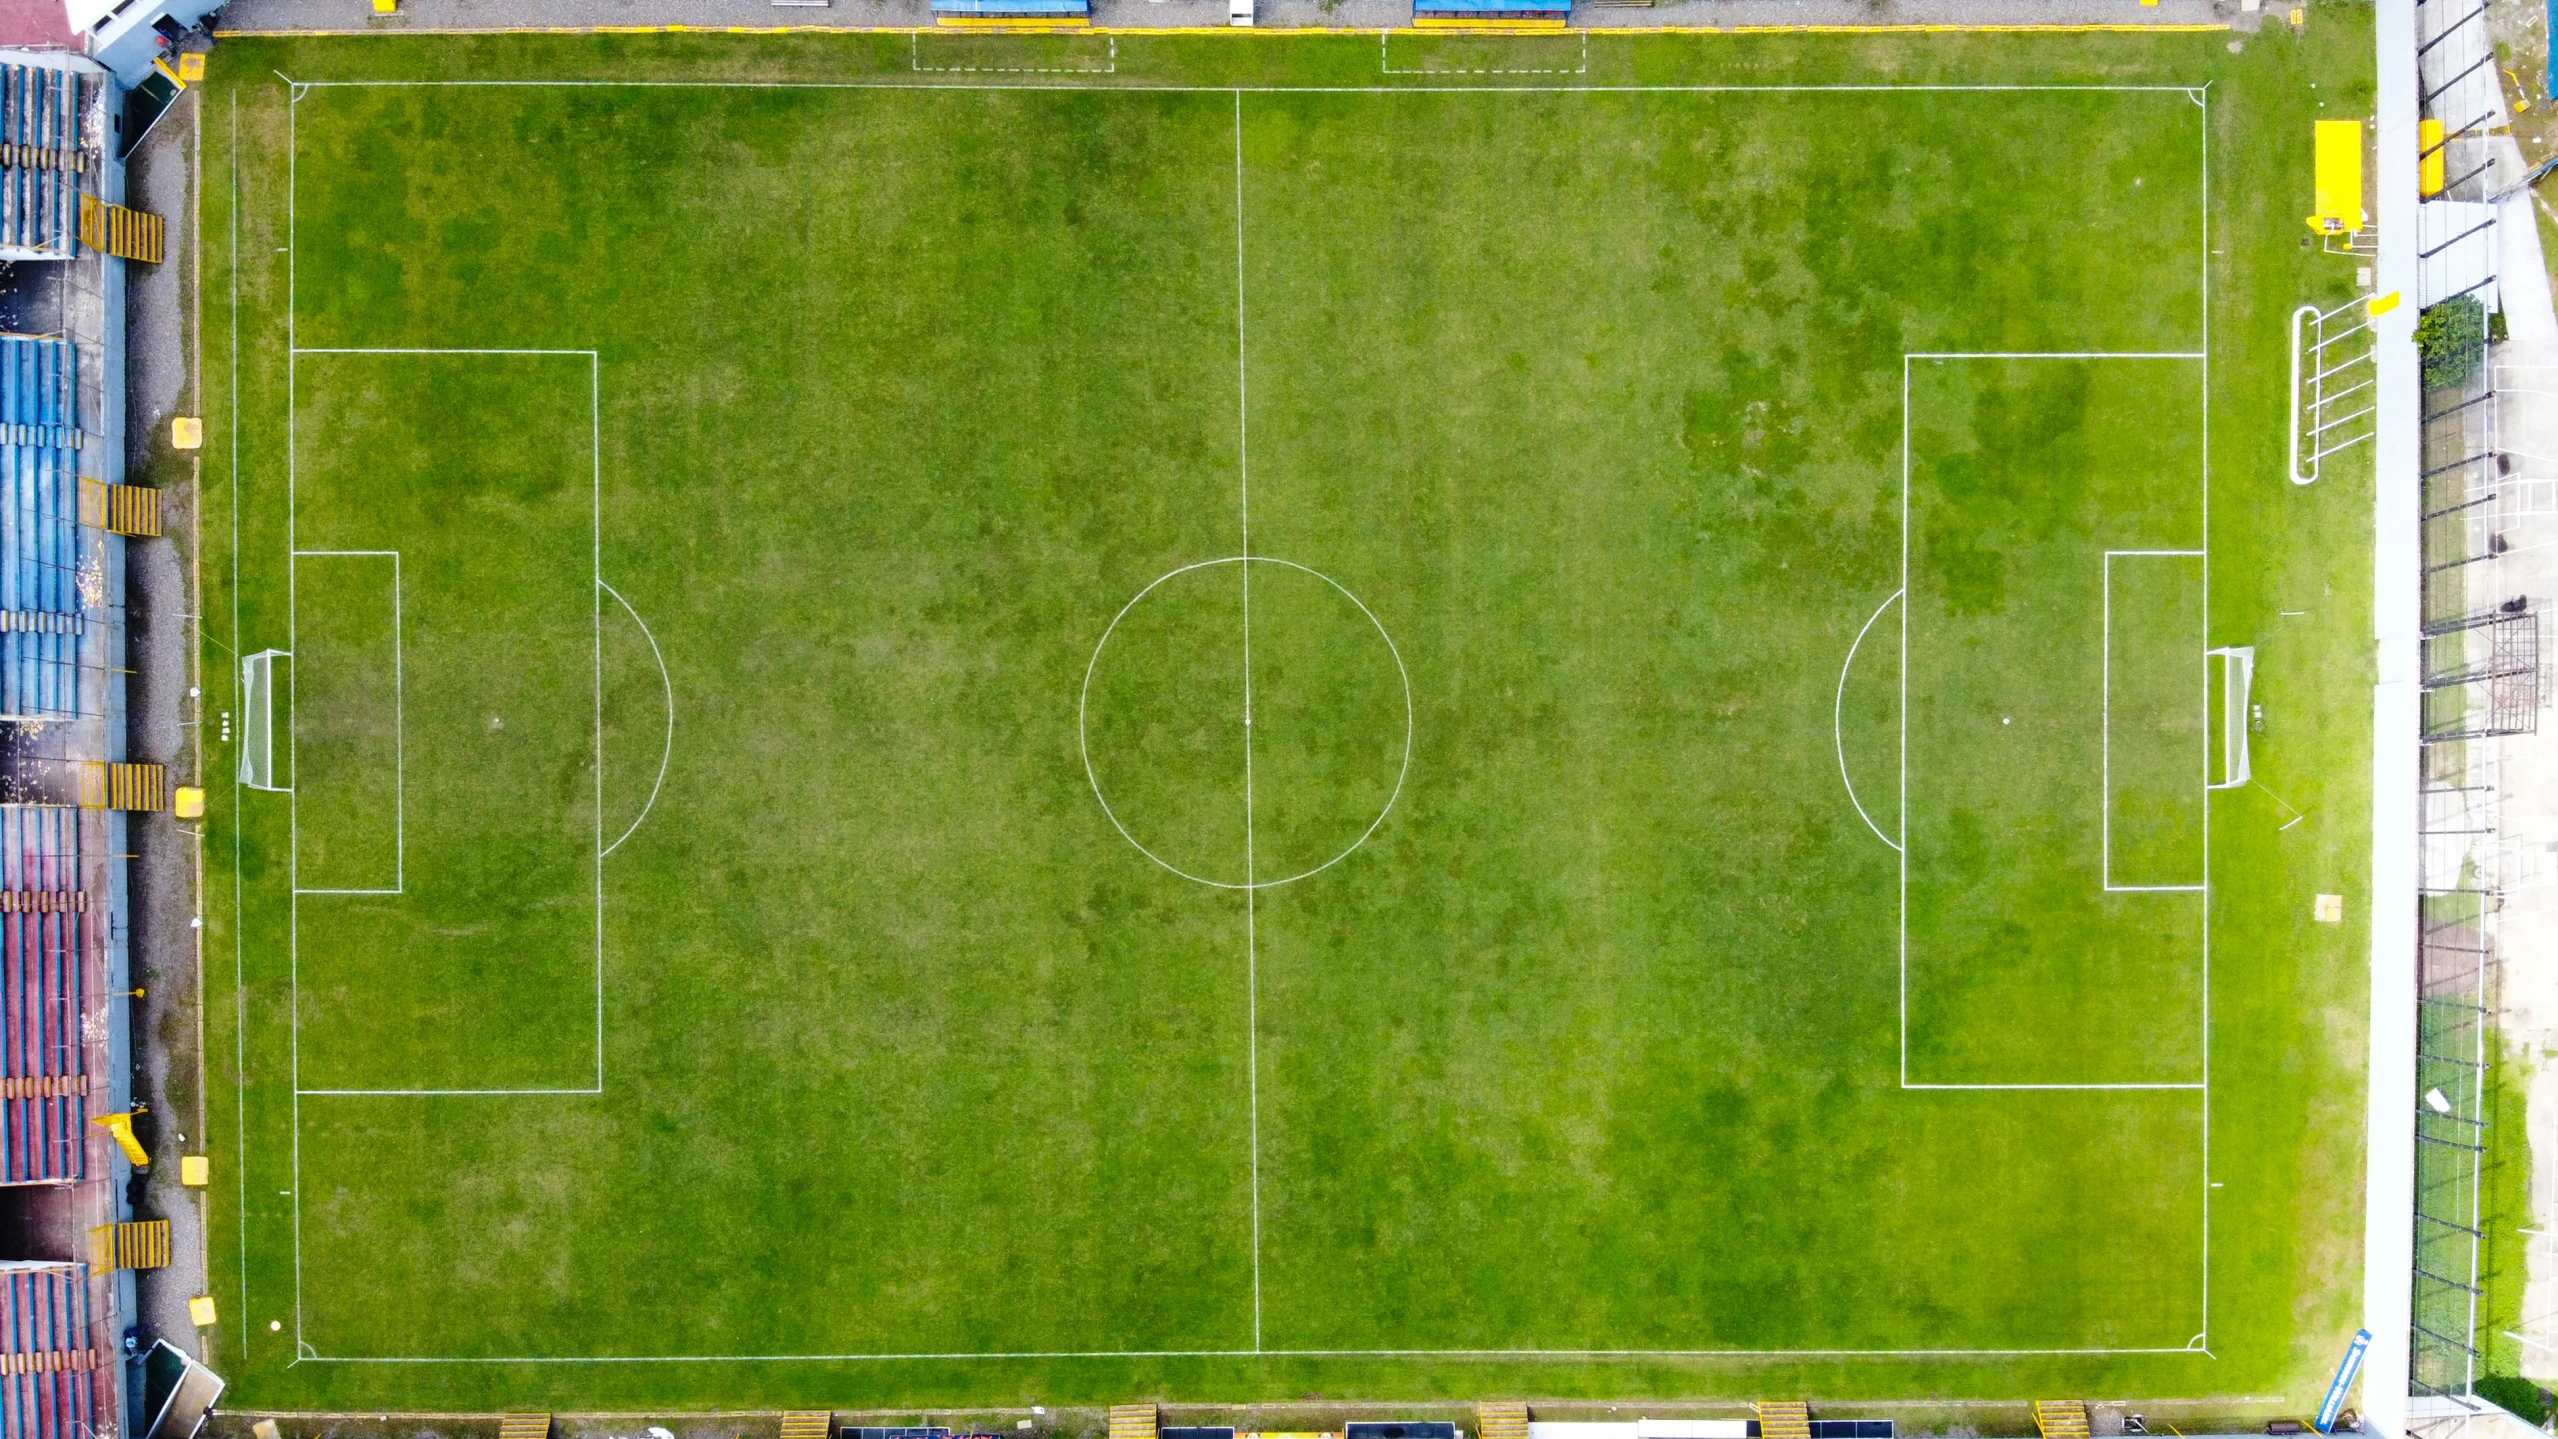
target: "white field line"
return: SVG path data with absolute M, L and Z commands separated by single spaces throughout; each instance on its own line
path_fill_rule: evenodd
M 2203 357 L 2198 378 L 2201 426 L 2201 540 L 2204 548 L 2202 590 L 2206 646 L 2211 643 L 2210 504 L 2211 468 L 2211 182 L 2209 161 L 2212 139 L 2208 81 L 2194 97 L 2201 112 L 2199 146 L 2198 221 L 2199 324 Z M 2189 1342 L 2207 1350 L 2210 1325 L 2210 1198 L 2212 1187 L 2210 1154 L 2211 958 L 2212 904 L 2209 888 L 2212 792 L 2209 786 L 2208 719 L 2204 741 L 2203 861 L 2206 886 L 2201 899 L 2201 1078 L 2204 1086 L 2201 1109 L 2200 1245 L 2199 1302 L 2201 1329 Z M 2205 716 L 2209 714 L 2208 666 L 2203 674 Z
M 1389 40 L 1396 34 L 1428 39 L 1431 32 L 1380 29 L 1380 72 L 1389 75 L 1460 74 L 1481 75 L 1578 75 L 1587 73 L 1589 60 L 1588 43 L 1591 30 L 1584 28 L 1570 33 L 1579 36 L 1579 63 L 1577 68 L 1567 69 L 1558 67 L 1532 68 L 1470 67 L 1446 69 L 1396 69 L 1389 60 Z
M 1955 1357 L 2110 1356 L 2187 1356 L 2214 1358 L 2207 1350 L 2190 1345 L 2173 1347 L 1780 1349 L 1451 1349 L 1057 1350 L 1042 1351 L 556 1356 L 307 1356 L 307 1362 L 362 1365 L 639 1364 L 969 1361 L 1044 1359 L 1216 1358 L 1288 1357 L 1459 1358 L 1546 1361 L 1670 1358 L 1752 1360 L 1789 1357 L 1922 1360 Z
M 2119 557 L 2203 559 L 2204 551 L 2196 549 L 2108 549 L 2102 555 L 2100 710 L 2100 874 L 2103 893 L 2156 893 L 2201 892 L 2204 884 L 2168 884 L 2134 885 L 2114 883 L 2111 870 L 2110 827 L 2112 794 L 2110 779 L 2111 581 L 2114 560 Z M 2205 784 L 2208 788 L 2209 690 L 2207 682 L 2203 699 L 2206 758 Z M 2208 614 L 2206 610 L 2205 639 L 2208 648 Z
M 863 81 L 714 81 L 595 79 L 465 79 L 431 80 L 350 79 L 293 82 L 298 89 L 367 88 L 595 88 L 801 90 L 974 90 L 1105 89 L 1135 93 L 1344 93 L 1357 94 L 1446 93 L 1489 94 L 1589 93 L 1802 94 L 1859 93 L 2121 93 L 2196 94 L 2197 87 L 2178 85 L 2053 84 L 1620 85 L 1531 86 L 1332 85 L 1326 86 L 1247 85 L 1188 85 L 1140 82 L 1095 86 L 938 82 L 886 79 Z
M 1834 738 L 1843 786 L 1861 819 L 1878 838 L 1898 852 L 1902 847 L 1875 824 L 1857 796 L 1844 752 L 1843 715 L 1844 692 L 1857 654 L 1867 634 L 1881 617 L 1884 611 L 1903 598 L 1904 591 L 1896 589 L 1872 614 L 1858 632 L 1844 661 L 1834 703 Z
M 326 888 L 295 886 L 295 895 L 388 895 L 405 893 L 404 665 L 402 627 L 400 553 L 396 550 L 367 550 L 295 549 L 288 560 L 296 568 L 303 558 L 389 558 L 392 564 L 391 595 L 393 609 L 395 784 L 395 873 L 393 886 L 387 889 L 360 887 Z M 288 760 L 298 785 L 298 709 L 288 730 Z M 293 868 L 298 876 L 298 857 Z M 298 846 L 298 828 L 293 839 Z
M 298 548 L 298 105 L 306 92 L 290 83 L 288 104 L 287 383 L 287 555 Z M 304 1259 L 302 1237 L 300 1119 L 298 940 L 300 897 L 289 895 L 288 1006 L 292 1100 L 291 1116 L 294 1348 L 294 1364 L 313 1351 L 307 1340 L 303 1291 Z M 298 890 L 298 773 L 295 793 L 288 803 L 290 825 L 288 867 L 291 887 Z M 288 560 L 288 651 L 298 651 L 298 595 L 295 566 Z M 288 713 L 298 717 L 298 667 L 288 666 Z M 288 758 L 294 742 L 288 729 Z
M 240 192 L 238 90 L 230 96 L 229 333 L 229 437 L 231 654 L 240 654 L 239 433 L 239 226 Z M 249 1167 L 246 1119 L 246 1005 L 242 846 L 235 842 L 232 928 L 234 936 L 234 1057 L 239 1279 L 243 1322 L 250 1313 L 247 1180 Z M 243 828 L 243 784 L 233 763 L 233 820 L 235 831 Z M 245 728 L 245 690 L 238 666 L 233 664 L 234 711 Z M 247 1358 L 247 1342 L 242 1340 L 242 1355 Z
M 927 65 L 922 62 L 920 52 L 921 31 L 910 32 L 910 68 L 915 73 L 970 73 L 1063 75 L 1082 74 L 1115 74 L 1116 35 L 1104 36 L 1108 43 L 1108 56 L 1102 67 L 1070 67 L 939 65 Z
M 639 814 L 614 842 L 603 849 L 602 854 L 608 856 L 634 833 L 652 810 L 661 789 L 670 762 L 676 714 L 671 678 L 653 633 L 627 599 L 617 590 L 599 580 L 599 584 L 629 613 L 647 641 L 660 672 L 666 706 L 665 733 L 659 767 L 648 798 Z
M 1238 369 L 1238 492 L 1241 538 L 1243 717 L 1247 963 L 1248 1107 L 1250 1151 L 1253 1349 L 1262 1348 L 1262 1283 L 1258 1124 L 1257 895 L 1254 820 L 1251 642 L 1248 343 L 1246 318 L 1244 172 L 1242 96 L 1239 90 L 1233 98 L 1234 131 Z
M 1267 1349 L 1258 1346 L 1258 1192 L 1257 1191 L 1257 1094 L 1255 1109 L 1256 1347 L 1253 1350 L 1014 1351 L 1014 1352 L 882 1353 L 882 1354 L 797 1354 L 798 1355 L 512 1356 L 512 1357 L 321 1357 L 303 1336 L 299 1099 L 305 1093 L 343 1097 L 600 1093 L 603 1073 L 603 969 L 601 942 L 600 595 L 597 601 L 597 734 L 599 756 L 598 776 L 597 1084 L 594 1090 L 385 1090 L 386 1091 L 304 1090 L 300 1086 L 298 1053 L 298 906 L 291 946 L 291 1064 L 294 1079 L 292 1166 L 293 1174 L 294 1305 L 296 1357 L 293 1361 L 349 1364 L 616 1364 L 617 1363 L 863 1362 L 905 1360 L 1003 1360 L 1024 1358 L 1247 1357 L 1264 1354 L 1284 1357 L 1462 1357 L 1561 1360 L 1652 1357 L 1734 1358 L 1802 1357 L 1931 1359 L 1939 1356 L 2196 1355 L 2211 1357 L 2199 1334 L 2184 1347 L 2042 1347 L 2042 1348 L 1779 1349 L 1780 1350 L 1582 1349 L 1582 1350 L 1497 1349 Z M 1194 86 L 1137 83 L 1102 87 L 1079 86 L 1022 87 L 1004 84 L 915 83 L 910 81 L 754 82 L 753 81 L 493 80 L 493 79 L 458 80 L 296 80 L 286 77 L 293 103 L 288 106 L 288 254 L 287 353 L 288 353 L 288 549 L 291 549 L 294 517 L 296 398 L 294 362 L 301 354 L 452 354 L 452 353 L 541 354 L 587 354 L 591 367 L 591 388 L 594 394 L 591 440 L 593 443 L 596 583 L 600 587 L 600 364 L 593 350 L 509 349 L 508 350 L 333 346 L 305 351 L 294 343 L 298 270 L 298 103 L 314 88 L 664 88 L 664 89 L 865 90 L 887 88 L 1006 90 L 1019 88 L 1113 88 L 1148 93 L 1230 93 L 1237 97 L 1239 302 L 1242 235 L 1240 221 L 1240 96 L 1244 93 L 1554 93 L 1558 89 L 1592 93 L 1829 94 L 1829 93 L 2182 93 L 2205 105 L 2201 98 L 2208 87 L 2110 84 L 1606 85 L 1569 87 L 1393 85 L 1292 87 L 1292 86 Z M 1901 874 L 1901 1067 L 1903 1089 L 2181 1089 L 2208 1085 L 1914 1085 L 1907 1080 L 1906 781 L 1907 781 L 1907 665 L 1902 666 L 1901 785 L 1904 799 L 1899 828 Z M 1904 577 L 1908 559 L 1909 363 L 1912 359 L 1973 359 L 1973 358 L 2205 359 L 2207 372 L 2207 353 L 2182 351 L 1905 352 L 1903 365 L 1903 492 L 1902 495 Z M 234 97 L 233 447 L 235 468 L 234 527 L 236 533 L 237 373 L 236 96 Z M 1378 626 L 1401 670 L 1408 715 L 1403 774 L 1399 774 L 1395 795 L 1408 775 L 1413 724 L 1408 668 L 1380 622 Z M 1306 566 L 1269 558 L 1266 562 L 1289 564 L 1334 585 L 1377 624 L 1374 613 L 1338 582 Z M 240 995 L 241 1027 L 234 1037 L 245 1039 L 245 985 L 235 976 L 235 990 Z M 2205 168 L 2205 246 L 2203 264 L 2208 285 L 2208 171 Z M 248 1289 L 245 1222 L 242 1236 L 242 1290 L 246 1309 Z M 241 1143 L 245 1158 L 245 1070 L 241 1065 Z M 1243 563 L 1249 569 L 1248 555 L 1185 566 L 1173 575 L 1208 564 Z M 234 543 L 234 645 L 237 639 L 237 547 Z M 240 856 L 235 852 L 235 915 L 239 907 Z M 1908 606 L 1902 608 L 1903 647 L 1907 657 Z M 1394 798 L 1391 797 L 1368 834 L 1393 810 Z M 1320 872 L 1351 852 L 1347 850 L 1307 874 Z M 1114 617 L 1112 628 L 1134 607 L 1135 598 Z M 1079 746 L 1084 736 L 1084 708 L 1079 704 Z M 1247 897 L 1262 885 L 1247 878 Z M 245 1163 L 242 1178 L 242 1213 L 245 1221 Z M 1085 694 L 1088 700 L 1092 666 L 1086 671 Z M 2208 1095 L 2205 1100 L 2206 1145 L 2208 1145 Z M 2208 344 L 2208 289 L 2206 289 L 2206 344 Z M 1147 586 L 1149 590 L 1171 577 L 1170 573 Z M 2205 125 L 2204 146 L 2208 154 L 2208 124 Z M 2208 1066 L 2208 1022 L 2204 1039 Z M 1088 777 L 1092 776 L 1088 752 L 1085 757 Z M 1243 330 L 1239 304 L 1239 347 Z M 2206 975 L 2208 974 L 2208 934 L 2206 934 Z M 1201 879 L 1201 883 L 1236 888 Z M 2208 1212 L 2204 1238 L 2208 1241 Z M 292 687 L 288 676 L 288 704 Z M 1098 781 L 1095 779 L 1096 797 L 1099 798 Z

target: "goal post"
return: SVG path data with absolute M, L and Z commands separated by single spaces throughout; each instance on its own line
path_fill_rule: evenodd
M 2213 751 L 2209 764 L 2208 789 L 2228 789 L 2246 785 L 2252 778 L 2248 740 L 2252 722 L 2252 694 L 2253 646 L 2215 648 L 2207 651 L 2207 662 L 2213 666 L 2217 683 L 2212 685 L 2216 714 L 2211 736 Z
M 242 658 L 242 706 L 238 774 L 239 782 L 246 787 L 271 791 L 289 790 L 290 784 L 278 782 L 274 765 L 273 745 L 274 673 L 276 659 L 290 660 L 290 652 L 268 649 Z

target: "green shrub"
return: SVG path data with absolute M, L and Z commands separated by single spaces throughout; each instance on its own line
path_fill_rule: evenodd
M 2425 311 L 2414 332 L 2421 356 L 2423 387 L 2429 390 L 2458 388 L 2474 377 L 2483 359 L 2487 335 L 2487 316 L 2482 302 L 2473 295 L 2463 295 L 2443 302 Z
M 2549 1393 L 2532 1380 L 2509 1376 L 2491 1375 L 2479 1377 L 2472 1386 L 2477 1395 L 2537 1425 L 2547 1427 L 2553 1411 Z

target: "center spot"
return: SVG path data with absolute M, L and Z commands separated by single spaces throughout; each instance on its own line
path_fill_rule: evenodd
M 1411 731 L 1408 688 L 1399 658 L 1379 622 L 1344 589 L 1316 572 L 1285 561 L 1255 556 L 1211 561 L 1172 572 L 1150 585 L 1118 615 L 1094 652 L 1083 695 L 1083 754 L 1096 793 L 1121 834 L 1158 863 L 1198 882 L 1234 887 L 1285 883 L 1327 866 L 1361 845 L 1390 809 L 1403 778 Z

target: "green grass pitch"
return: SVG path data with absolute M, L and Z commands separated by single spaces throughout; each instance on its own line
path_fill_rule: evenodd
M 1135 1397 L 2120 1393 L 2313 1399 L 2357 1306 L 2361 935 L 2309 917 L 2364 874 L 2368 484 L 2283 482 L 2287 315 L 2347 293 L 2352 264 L 2302 248 L 2310 119 L 2358 103 L 2367 32 L 2345 6 L 2259 35 L 1417 37 L 229 37 L 200 95 L 208 707 L 236 707 L 237 655 L 278 649 L 276 791 L 240 788 L 219 744 L 206 874 L 218 1357 L 241 1404 L 359 1408 L 1083 1403 Z M 2208 794 L 2211 645 L 2258 648 L 2256 786 Z

